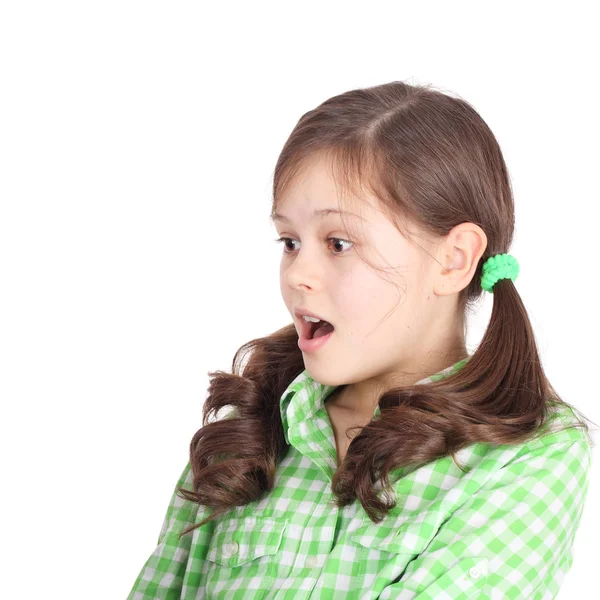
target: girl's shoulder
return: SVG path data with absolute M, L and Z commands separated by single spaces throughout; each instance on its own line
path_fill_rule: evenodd
M 532 438 L 522 445 L 530 450 L 542 446 L 548 446 L 559 443 L 581 443 L 591 448 L 595 444 L 590 434 L 588 425 L 585 418 L 576 409 L 570 405 L 561 401 L 550 400 L 548 403 L 549 408 L 546 420 Z

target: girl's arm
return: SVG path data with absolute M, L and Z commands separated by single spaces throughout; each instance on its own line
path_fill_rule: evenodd
M 191 568 L 188 563 L 193 531 L 179 538 L 180 532 L 197 521 L 199 505 L 183 499 L 177 495 L 177 486 L 192 489 L 192 474 L 189 460 L 178 480 L 169 504 L 158 539 L 157 546 L 141 570 L 126 600 L 147 600 L 159 598 L 166 600 L 181 598 L 185 574 L 189 570 L 186 585 L 195 585 L 193 580 L 199 576 L 200 563 L 195 556 Z M 196 530 L 194 549 L 194 554 L 203 555 L 204 532 Z

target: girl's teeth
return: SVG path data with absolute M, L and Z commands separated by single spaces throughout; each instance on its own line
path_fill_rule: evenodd
M 316 322 L 315 323 L 320 321 L 320 319 L 313 317 L 307 316 L 303 316 L 304 320 L 312 322 Z

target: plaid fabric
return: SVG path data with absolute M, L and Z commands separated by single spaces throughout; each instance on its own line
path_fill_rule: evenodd
M 290 600 L 315 599 L 416 599 L 455 600 L 471 598 L 500 599 L 553 599 L 572 563 L 572 545 L 584 506 L 591 460 L 591 439 L 579 429 L 558 430 L 557 424 L 574 417 L 568 410 L 554 410 L 552 425 L 542 437 L 519 445 L 472 444 L 456 454 L 464 471 L 447 456 L 420 467 L 394 471 L 392 482 L 398 504 L 379 525 L 371 522 L 358 501 L 339 510 L 333 504 L 330 483 L 337 464 L 334 434 L 323 401 L 335 388 L 317 383 L 304 371 L 291 383 L 281 398 L 281 413 L 289 451 L 277 470 L 275 488 L 261 500 L 232 510 L 179 539 L 176 535 L 190 524 L 199 522 L 209 512 L 173 493 L 158 539 L 158 544 L 142 568 L 127 600 L 164 599 Z M 424 383 L 446 376 L 465 364 L 467 358 L 418 383 Z M 177 485 L 193 488 L 189 462 L 182 472 Z

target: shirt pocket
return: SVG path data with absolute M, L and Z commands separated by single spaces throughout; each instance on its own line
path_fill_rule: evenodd
M 388 517 L 380 523 L 372 523 L 369 519 L 356 529 L 350 536 L 351 541 L 360 551 L 358 563 L 359 576 L 371 577 L 375 574 L 376 580 L 372 580 L 377 587 L 388 584 L 399 579 L 410 561 L 423 552 L 431 542 L 444 518 L 444 514 L 436 510 L 424 510 L 417 516 L 405 516 L 393 518 Z
M 428 545 L 436 533 L 443 519 L 441 513 L 432 511 L 423 511 L 418 520 L 405 517 L 398 518 L 391 522 L 372 523 L 371 521 L 366 521 L 351 534 L 352 541 L 364 547 L 399 554 L 420 554 Z
M 201 588 L 203 593 L 197 597 L 215 600 L 229 600 L 240 595 L 240 590 L 244 590 L 244 596 L 255 600 L 265 599 L 279 575 L 281 567 L 277 558 L 288 522 L 287 520 L 256 516 L 238 516 L 225 519 L 217 524 L 210 541 L 203 567 L 204 584 Z
M 244 565 L 257 560 L 271 557 L 276 554 L 279 550 L 288 521 L 284 519 L 277 519 L 255 516 L 229 518 L 221 522 L 215 527 L 208 549 L 206 560 L 221 566 L 233 568 Z

